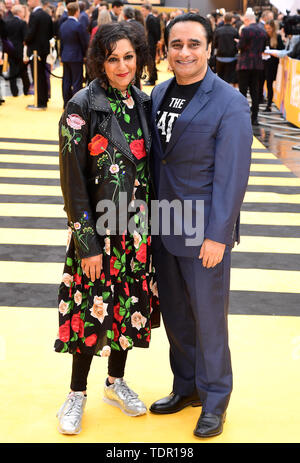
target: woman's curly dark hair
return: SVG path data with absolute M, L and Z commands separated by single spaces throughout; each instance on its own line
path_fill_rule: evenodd
M 146 37 L 142 35 L 133 23 L 123 21 L 105 24 L 100 26 L 97 31 L 88 50 L 87 63 L 88 74 L 90 79 L 98 78 L 103 86 L 106 87 L 108 83 L 106 75 L 104 71 L 104 61 L 110 56 L 114 50 L 118 41 L 124 39 L 129 40 L 135 50 L 137 63 L 136 76 L 136 80 L 144 79 L 143 72 L 149 65 L 149 52 Z

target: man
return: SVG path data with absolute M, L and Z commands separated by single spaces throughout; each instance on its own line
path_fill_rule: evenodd
M 267 36 L 266 32 L 256 23 L 256 18 L 254 14 L 250 13 L 244 16 L 244 21 L 245 27 L 242 28 L 238 45 L 240 52 L 238 59 L 237 65 L 239 89 L 242 94 L 246 97 L 248 89 L 249 89 L 252 102 L 251 113 L 251 118 L 253 126 L 258 125 L 257 115 L 258 116 L 260 94 L 259 94 L 261 75 L 264 69 L 262 54 L 266 46 Z
M 85 2 L 83 1 L 79 1 L 79 6 L 80 10 L 79 21 L 82 25 L 84 30 L 88 33 L 89 19 L 89 17 L 85 10 L 87 9 L 87 6 Z
M 58 26 L 60 29 L 60 27 L 68 18 L 68 14 L 67 7 L 68 3 L 70 3 L 74 1 L 75 0 L 65 0 L 65 5 L 66 7 L 61 17 L 60 17 Z
M 145 24 L 149 49 L 151 61 L 151 65 L 149 71 L 149 79 L 146 85 L 154 86 L 158 78 L 157 74 L 156 63 L 156 54 L 157 44 L 161 37 L 161 31 L 159 18 L 156 18 L 152 13 L 152 7 L 150 4 L 142 5 L 141 10 L 145 20 Z
M 14 97 L 18 96 L 17 76 L 22 79 L 24 96 L 28 94 L 30 83 L 26 67 L 23 61 L 23 51 L 24 45 L 23 45 L 27 31 L 27 23 L 23 20 L 24 16 L 24 8 L 20 5 L 13 5 L 12 10 L 13 18 L 7 22 L 7 38 L 10 40 L 14 47 L 14 54 L 9 57 L 10 73 L 10 86 L 11 92 Z
M 64 108 L 71 97 L 82 88 L 83 80 L 83 64 L 88 44 L 88 39 L 83 27 L 78 20 L 80 13 L 80 9 L 77 2 L 72 2 L 67 5 L 68 15 L 68 19 L 61 25 L 59 33 L 60 34 L 61 52 L 61 60 L 63 64 L 63 77 L 62 88 L 63 92 Z
M 272 11 L 270 10 L 264 10 L 261 15 L 260 20 L 259 18 L 258 24 L 263 30 L 265 29 L 265 25 L 268 21 L 273 20 L 274 20 L 274 15 Z
M 112 20 L 113 21 L 118 21 L 119 16 L 122 12 L 123 6 L 123 1 L 119 0 L 115 0 L 114 2 L 113 0 L 111 11 L 110 9 L 110 13 Z
M 27 53 L 30 58 L 32 56 L 34 51 L 36 50 L 39 58 L 37 64 L 37 87 L 38 99 L 37 108 L 30 106 L 34 109 L 43 109 L 47 108 L 48 96 L 48 86 L 46 72 L 46 58 L 50 51 L 50 46 L 49 42 L 53 35 L 53 23 L 51 18 L 42 8 L 40 0 L 27 0 L 28 6 L 32 11 L 30 15 L 27 34 L 25 38 L 25 42 L 27 46 Z M 30 62 L 31 70 L 34 79 L 34 62 L 32 58 Z
M 152 239 L 154 265 L 157 272 L 161 311 L 170 345 L 170 363 L 174 377 L 172 394 L 152 404 L 150 411 L 158 414 L 175 413 L 189 405 L 196 406 L 202 405 L 202 412 L 193 433 L 199 437 L 208 437 L 221 433 L 232 388 L 232 376 L 230 354 L 228 345 L 227 320 L 230 271 L 230 252 L 234 242 L 239 240 L 239 214 L 248 180 L 251 156 L 252 132 L 248 102 L 242 95 L 213 73 L 207 64 L 211 49 L 212 31 L 208 20 L 196 14 L 185 14 L 175 18 L 167 29 L 168 61 L 176 77 L 155 87 L 152 93 L 152 130 L 153 136 L 151 164 L 156 195 L 159 202 L 165 200 L 168 204 L 175 200 L 188 213 L 192 204 L 193 220 L 196 216 L 196 235 L 200 228 L 197 217 L 201 217 L 201 206 L 204 202 L 203 240 L 188 240 L 192 235 L 193 229 L 188 230 L 189 222 L 184 219 L 185 233 L 176 233 L 173 228 L 181 224 L 182 216 L 175 213 L 175 207 L 171 217 L 169 230 L 160 224 L 160 234 Z
M 12 12 L 12 8 L 14 5 L 14 1 L 12 0 L 6 0 L 4 1 L 5 7 L 5 13 L 3 17 L 4 21 L 8 21 L 12 20 L 14 16 Z
M 134 26 L 139 34 L 145 35 L 145 28 L 140 22 L 136 21 L 135 16 L 135 11 L 133 7 L 129 5 L 126 5 L 124 8 L 123 12 L 124 18 L 125 21 L 130 22 L 131 25 Z
M 224 25 L 216 28 L 214 35 L 214 47 L 216 50 L 216 71 L 219 77 L 231 84 L 235 86 L 237 82 L 236 72 L 237 50 L 236 40 L 238 40 L 239 36 L 238 32 L 232 25 L 232 14 L 226 13 L 224 17 Z
M 261 15 L 259 20 L 257 24 L 265 33 L 265 25 L 268 21 L 273 20 L 274 20 L 274 15 L 272 11 L 270 10 L 264 10 Z M 259 74 L 259 103 L 265 103 L 265 100 L 263 90 L 265 80 L 265 73 L 263 69 Z

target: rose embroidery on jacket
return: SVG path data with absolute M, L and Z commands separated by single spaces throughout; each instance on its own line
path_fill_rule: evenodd
M 88 235 L 94 235 L 94 229 L 90 226 L 89 226 L 87 221 L 88 221 L 89 216 L 87 211 L 84 211 L 82 216 L 79 220 L 78 222 L 70 222 L 70 226 L 75 237 L 81 248 L 86 250 L 87 251 L 89 250 L 88 241 Z
M 72 149 L 71 143 L 73 140 L 76 145 L 81 141 L 82 137 L 80 133 L 78 131 L 82 129 L 82 128 L 85 124 L 85 121 L 77 114 L 72 114 L 67 117 L 66 121 L 68 126 L 72 129 L 72 134 L 68 127 L 62 124 L 61 131 L 62 137 L 66 137 L 66 141 L 62 149 L 63 156 L 65 153 L 67 149 L 70 153 Z
M 91 140 L 92 141 L 88 144 L 88 148 L 91 156 L 96 156 L 106 151 L 108 144 L 108 140 L 100 134 L 96 134 Z

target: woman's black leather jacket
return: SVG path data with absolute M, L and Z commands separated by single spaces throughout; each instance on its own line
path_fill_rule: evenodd
M 72 230 L 77 254 L 79 258 L 91 257 L 103 252 L 103 237 L 99 236 L 96 225 L 97 220 L 105 212 L 97 212 L 96 208 L 99 201 L 104 200 L 113 200 L 118 210 L 118 199 L 121 192 L 127 193 L 127 208 L 132 198 L 136 171 L 135 159 L 108 101 L 104 90 L 96 78 L 86 87 L 77 93 L 68 103 L 59 123 L 59 149 L 61 186 L 64 199 L 64 206 L 68 219 L 68 223 Z M 150 111 L 150 97 L 133 86 L 131 92 L 138 112 L 148 160 L 151 142 L 151 138 L 148 126 L 148 119 Z M 120 176 L 116 175 L 117 170 Z

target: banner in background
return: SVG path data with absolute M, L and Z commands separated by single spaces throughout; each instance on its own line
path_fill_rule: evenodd
M 300 127 L 300 60 L 292 59 L 288 58 L 288 67 L 286 89 L 284 100 L 285 116 L 287 120 L 298 127 Z
M 274 83 L 274 92 L 273 101 L 277 107 L 282 113 L 286 120 L 298 127 L 300 127 L 300 60 L 292 59 L 288 57 L 280 59 L 276 79 Z

